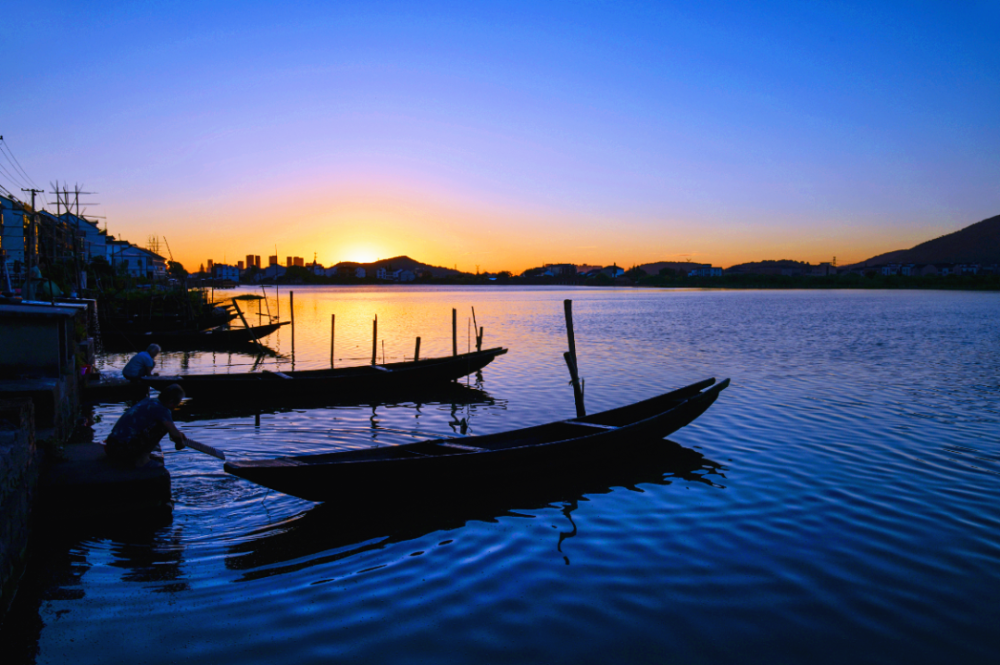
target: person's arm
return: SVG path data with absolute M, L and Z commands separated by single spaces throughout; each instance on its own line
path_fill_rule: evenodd
M 178 430 L 172 420 L 165 419 L 161 422 L 166 426 L 170 439 L 174 442 L 176 450 L 180 450 L 185 447 L 184 443 L 187 439 L 186 435 Z

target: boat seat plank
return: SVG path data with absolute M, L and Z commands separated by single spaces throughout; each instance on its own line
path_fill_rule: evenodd
M 572 420 L 567 422 L 566 420 L 567 424 L 587 426 L 597 428 L 608 430 L 614 430 L 619 428 L 616 426 L 606 425 L 595 423 L 585 422 L 576 420 Z
M 480 447 L 467 445 L 451 442 L 441 442 L 436 445 L 450 448 L 467 451 L 480 451 L 485 449 Z
M 394 371 L 386 367 L 377 365 L 375 365 L 371 366 L 375 369 L 386 372 L 391 372 Z

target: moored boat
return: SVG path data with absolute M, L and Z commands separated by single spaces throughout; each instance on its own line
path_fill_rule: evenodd
M 102 333 L 102 341 L 106 347 L 125 347 L 143 350 L 148 344 L 156 343 L 164 350 L 222 349 L 239 345 L 246 345 L 262 340 L 290 322 L 279 322 L 250 327 L 218 327 L 205 330 L 144 331 L 137 332 L 106 331 Z
M 162 375 L 142 378 L 151 388 L 159 390 L 173 383 L 181 385 L 187 397 L 209 401 L 287 399 L 294 396 L 317 398 L 353 397 L 376 392 L 383 394 L 406 390 L 417 394 L 432 384 L 451 381 L 481 370 L 498 356 L 507 353 L 507 348 L 498 347 L 459 355 L 402 362 L 331 369 L 278 372 L 267 371 L 233 374 L 194 374 L 170 376 Z
M 729 384 L 729 378 L 717 384 L 713 378 L 630 405 L 582 417 L 496 434 L 420 441 L 416 443 L 314 455 L 291 456 L 265 460 L 229 461 L 224 467 L 227 472 L 271 489 L 312 501 L 357 500 L 375 499 L 387 493 L 432 491 L 436 493 L 452 488 L 457 498 L 485 483 L 502 482 L 516 483 L 527 475 L 601 463 L 626 453 L 631 444 L 665 436 L 687 425 L 703 413 Z

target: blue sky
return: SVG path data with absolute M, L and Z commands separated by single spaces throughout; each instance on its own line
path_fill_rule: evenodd
M 332 261 L 405 253 L 431 263 L 516 271 L 544 261 L 629 264 L 686 257 L 722 265 L 759 259 L 856 260 L 913 244 L 1000 213 L 1000 54 L 996 46 L 1000 3 L 457 3 L 40 3 L 7 9 L 0 133 L 35 182 L 81 182 L 103 204 L 89 211 L 107 216 L 110 230 L 142 244 L 149 234 L 166 235 L 185 264 L 271 251 Z

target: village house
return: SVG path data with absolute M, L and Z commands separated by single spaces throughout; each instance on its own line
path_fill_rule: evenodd
M 392 278 L 393 280 L 401 283 L 412 282 L 416 280 L 416 275 L 413 271 L 405 269 L 397 270 L 392 273 Z

